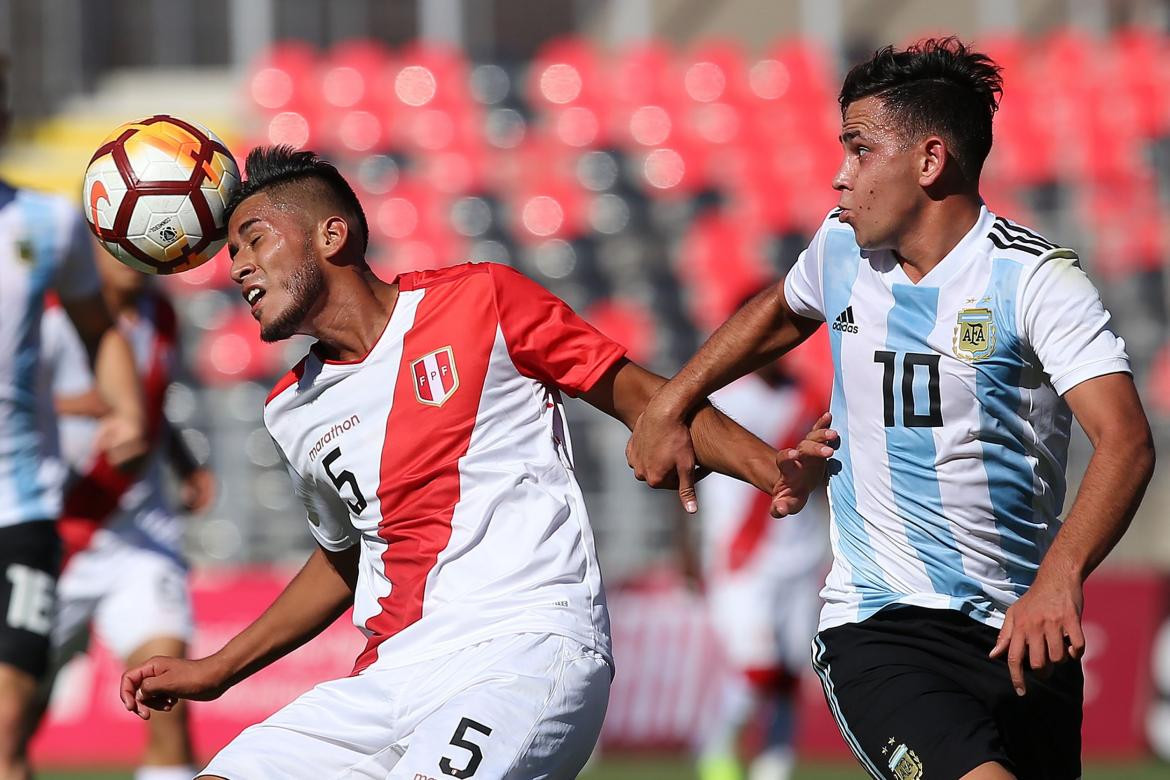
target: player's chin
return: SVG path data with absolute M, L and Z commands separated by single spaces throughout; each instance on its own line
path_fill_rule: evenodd
M 281 341 L 289 338 L 298 332 L 299 321 L 294 317 L 290 316 L 289 312 L 282 312 L 274 316 L 265 317 L 261 315 L 257 317 L 260 324 L 260 336 L 262 341 L 269 343 Z

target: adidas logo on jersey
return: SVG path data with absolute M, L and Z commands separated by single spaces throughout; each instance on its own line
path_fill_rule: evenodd
M 859 328 L 855 323 L 851 304 L 838 315 L 831 325 L 832 329 L 845 333 L 859 333 Z

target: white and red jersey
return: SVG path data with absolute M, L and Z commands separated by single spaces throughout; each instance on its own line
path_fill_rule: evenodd
M 117 327 L 129 342 L 142 385 L 147 416 L 147 433 L 154 447 L 137 481 L 114 469 L 96 447 L 98 420 L 88 417 L 62 416 L 58 422 L 62 455 L 76 477 L 67 490 L 58 526 L 69 553 L 83 549 L 99 527 L 133 545 L 152 547 L 180 558 L 183 522 L 170 510 L 164 488 L 163 465 L 165 458 L 163 405 L 176 360 L 177 321 L 172 305 L 161 293 L 152 290 L 140 296 L 134 317 L 120 316 Z M 60 308 L 51 304 L 45 312 L 41 331 L 47 376 L 42 392 L 49 396 L 79 395 L 93 388 L 94 378 L 78 334 Z
M 624 349 L 595 330 L 547 290 L 505 266 L 485 263 L 399 275 L 397 302 L 385 330 L 365 358 L 350 362 L 323 361 L 313 352 L 276 385 L 265 408 L 265 422 L 285 460 L 318 544 L 331 551 L 361 545 L 353 620 L 369 640 L 353 671 L 406 664 L 505 634 L 536 632 L 569 636 L 610 658 L 609 621 L 592 533 L 576 479 L 560 391 L 574 395 L 586 391 L 624 355 Z
M 779 520 L 770 516 L 771 497 L 748 484 L 716 472 L 704 478 L 698 485 L 700 503 L 705 577 L 710 580 L 747 576 L 759 576 L 772 580 L 806 575 L 820 576 L 829 552 L 827 519 L 819 498 L 814 498 L 802 512 Z M 781 449 L 797 446 L 819 417 L 816 399 L 795 385 L 772 386 L 755 374 L 749 374 L 713 395 L 711 401 L 728 416 L 772 446 Z

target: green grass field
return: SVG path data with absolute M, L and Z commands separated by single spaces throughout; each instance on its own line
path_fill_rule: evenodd
M 636 759 L 607 759 L 581 776 L 585 780 L 688 780 L 695 777 L 688 762 L 659 759 L 640 758 Z M 1105 765 L 1086 765 L 1083 780 L 1167 780 L 1170 776 L 1170 765 L 1150 762 L 1123 766 Z M 855 766 L 835 764 L 831 765 L 806 765 L 798 769 L 794 780 L 855 780 L 866 776 Z M 37 780 L 127 780 L 132 776 L 128 770 L 115 771 L 65 772 L 38 772 Z

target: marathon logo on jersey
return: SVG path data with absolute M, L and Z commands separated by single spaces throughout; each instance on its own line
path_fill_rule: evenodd
M 445 346 L 411 362 L 411 372 L 413 376 L 416 396 L 421 403 L 440 407 L 452 396 L 459 386 L 459 380 L 451 346 Z
M 313 461 L 327 445 L 339 438 L 343 434 L 361 422 L 357 414 L 353 414 L 350 418 L 335 424 L 324 433 L 315 443 L 309 451 L 309 455 L 310 461 Z
M 845 333 L 859 333 L 859 328 L 855 323 L 851 304 L 843 311 L 838 316 L 831 325 L 832 329 Z
M 961 309 L 958 314 L 953 339 L 953 350 L 955 355 L 964 361 L 973 362 L 988 358 L 994 353 L 996 342 L 996 328 L 993 309 L 984 307 Z

